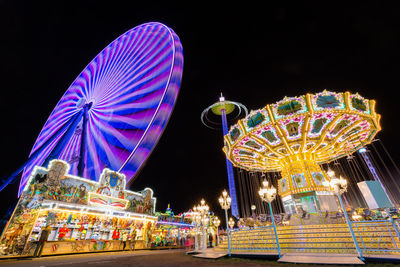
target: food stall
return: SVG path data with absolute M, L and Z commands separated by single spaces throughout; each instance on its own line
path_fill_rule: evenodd
M 3 231 L 0 241 L 0 254 L 8 256 L 17 255 L 33 255 L 44 227 L 50 227 L 50 232 L 44 246 L 42 255 L 122 250 L 147 248 L 151 246 L 151 238 L 157 219 L 155 215 L 155 200 L 152 189 L 147 188 L 140 192 L 134 192 L 126 189 L 126 179 L 124 175 L 106 168 L 103 171 L 98 182 L 68 174 L 69 164 L 61 160 L 51 160 L 48 168 L 36 166 L 33 171 L 30 178 L 21 195 L 12 216 Z

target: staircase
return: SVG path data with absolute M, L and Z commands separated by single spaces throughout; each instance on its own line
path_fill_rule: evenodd
M 281 253 L 316 253 L 353 254 L 357 253 L 350 231 L 347 224 L 322 224 L 318 225 L 308 225 L 278 226 L 277 231 Z M 360 248 L 364 255 L 374 255 L 391 254 L 400 255 L 400 242 L 391 224 L 384 221 L 381 223 L 375 223 L 375 222 L 359 224 L 353 222 L 353 228 Z M 231 251 L 240 253 L 244 252 L 257 253 L 277 253 L 277 247 L 275 243 L 275 238 L 272 226 L 248 228 L 237 229 L 231 232 Z M 218 249 L 227 249 L 227 239 L 219 244 Z

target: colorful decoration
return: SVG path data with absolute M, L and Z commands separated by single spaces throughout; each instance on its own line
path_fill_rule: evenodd
M 99 185 L 96 192 L 89 192 L 89 203 L 94 204 L 109 206 L 114 206 L 112 207 L 124 209 L 127 207 L 129 201 L 124 199 L 124 193 L 126 181 L 125 175 L 111 170 L 107 168 L 105 168 L 100 176 Z
M 311 172 L 313 179 L 314 183 L 318 186 L 322 186 L 323 184 L 326 180 L 324 176 L 321 172 Z
M 307 180 L 305 179 L 304 174 L 295 174 L 297 175 L 292 175 L 292 183 L 296 189 L 299 188 L 303 188 L 307 187 Z
M 111 170 L 107 168 L 104 169 L 98 182 L 92 181 L 68 174 L 68 170 L 70 170 L 70 166 L 67 162 L 60 160 L 52 160 L 49 165 L 48 169 L 41 167 L 35 167 L 27 184 L 23 192 L 25 196 L 32 200 L 27 204 L 33 206 L 35 199 L 44 199 L 53 200 L 71 203 L 106 206 L 138 213 L 153 215 L 155 211 L 155 203 L 156 199 L 153 196 L 153 191 L 147 188 L 141 192 L 134 192 L 125 189 L 126 183 L 125 175 Z M 52 218 L 49 214 L 48 219 Z
M 280 186 L 279 184 L 281 192 L 283 192 L 283 193 L 287 191 L 288 189 L 288 184 L 286 178 L 284 178 L 280 180 Z

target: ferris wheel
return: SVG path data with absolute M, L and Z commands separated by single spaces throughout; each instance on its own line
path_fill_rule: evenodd
M 103 168 L 107 167 L 125 174 L 128 182 L 133 180 L 155 146 L 167 123 L 177 98 L 182 75 L 183 63 L 183 50 L 179 38 L 172 29 L 160 23 L 153 22 L 140 25 L 124 33 L 105 48 L 94 58 L 69 87 L 52 112 L 42 129 L 33 147 L 27 162 L 12 175 L 16 176 L 24 169 L 20 182 L 19 194 L 23 189 L 34 166 L 39 165 L 46 166 L 51 159 L 56 158 L 69 162 L 71 166 L 71 174 L 94 180 L 98 179 Z M 0 190 L 5 186 L 4 182 Z

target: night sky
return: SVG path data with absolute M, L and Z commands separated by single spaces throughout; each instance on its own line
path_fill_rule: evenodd
M 357 6 L 344 5 L 330 6 L 305 5 L 271 6 L 236 6 L 231 2 L 226 6 L 208 5 L 204 2 L 190 2 L 186 7 L 168 0 L 160 3 L 147 1 L 148 7 L 131 2 L 108 1 L 101 5 L 99 1 L 54 1 L 46 4 L 38 1 L 0 1 L 0 86 L 1 98 L 0 113 L 2 122 L 0 144 L 2 155 L 0 177 L 5 178 L 26 160 L 39 132 L 56 104 L 69 86 L 90 61 L 106 46 L 124 32 L 142 23 L 156 21 L 166 24 L 178 34 L 183 45 L 184 55 L 184 67 L 182 84 L 175 108 L 163 135 L 131 189 L 137 191 L 151 186 L 157 198 L 157 210 L 164 210 L 169 202 L 175 213 L 187 210 L 204 197 L 214 211 L 221 212 L 217 199 L 223 189 L 228 187 L 224 155 L 222 151 L 222 132 L 210 130 L 201 124 L 200 115 L 204 108 L 217 101 L 221 90 L 227 99 L 243 103 L 249 110 L 258 109 L 268 103 L 273 103 L 287 96 L 293 96 L 324 90 L 359 92 L 364 97 L 377 100 L 377 112 L 382 115 L 382 131 L 378 136 L 384 143 L 395 160 L 399 163 L 399 105 L 400 41 L 399 9 L 374 2 Z M 18 181 L 1 192 L 1 214 L 16 201 Z

